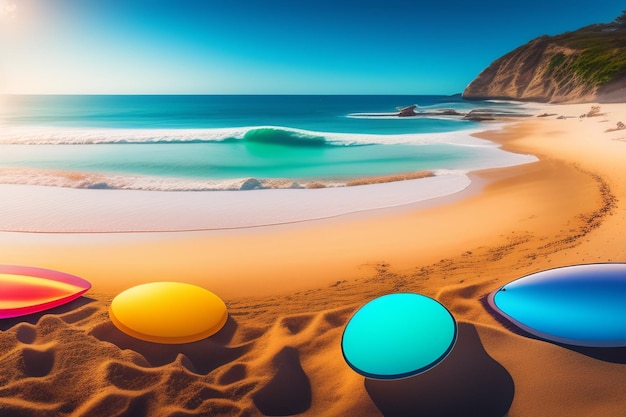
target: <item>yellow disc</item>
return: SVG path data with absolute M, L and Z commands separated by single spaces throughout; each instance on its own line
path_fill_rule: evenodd
M 154 282 L 136 286 L 126 290 L 116 296 L 112 301 L 109 312 L 111 320 L 118 329 L 127 334 L 141 340 L 159 343 L 173 344 L 193 342 L 210 336 L 219 331 L 226 323 L 228 315 L 226 305 L 218 296 L 203 288 L 190 284 L 175 282 Z

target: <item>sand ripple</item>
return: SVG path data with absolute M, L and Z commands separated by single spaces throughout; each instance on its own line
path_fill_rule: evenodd
M 60 308 L 28 317 L 21 323 L 18 319 L 2 322 L 5 331 L 0 335 L 0 347 L 4 353 L 0 358 L 0 414 L 15 416 L 158 416 L 221 416 L 292 415 L 307 412 L 312 405 L 311 381 L 302 363 L 302 347 L 312 335 L 322 335 L 331 331 L 336 339 L 347 317 L 334 311 L 304 315 L 298 314 L 281 317 L 272 326 L 243 328 L 231 317 L 222 331 L 209 339 L 181 345 L 163 345 L 137 340 L 117 330 L 108 319 L 107 309 L 110 297 L 98 299 L 80 299 Z M 319 345 L 328 350 L 330 338 Z

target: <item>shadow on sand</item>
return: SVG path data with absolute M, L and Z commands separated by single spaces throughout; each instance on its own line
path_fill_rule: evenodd
M 487 301 L 487 296 L 480 299 L 482 305 L 502 326 L 512 333 L 528 338 L 542 341 L 553 344 L 589 357 L 607 362 L 621 364 L 626 364 L 626 347 L 589 347 L 572 345 L 551 341 L 532 334 L 520 328 L 495 311 Z
M 272 379 L 263 387 L 253 395 L 253 400 L 255 405 L 263 415 L 270 416 L 288 416 L 302 413 L 306 411 L 310 408 L 312 401 L 312 394 L 310 382 L 301 365 L 298 350 L 292 347 L 285 347 L 273 358 L 273 364 L 276 368 L 276 372 Z
M 0 330 L 5 331 L 21 323 L 28 323 L 34 325 L 45 315 L 51 314 L 54 315 L 62 315 L 71 312 L 95 301 L 94 299 L 82 296 L 66 304 L 40 312 L 18 317 L 4 319 L 0 320 Z
M 457 342 L 450 355 L 434 368 L 422 374 L 410 378 L 390 381 L 365 379 L 365 387 L 372 400 L 385 417 L 451 417 L 455 416 L 474 417 L 502 417 L 507 414 L 514 398 L 514 382 L 507 370 L 487 354 L 482 345 L 474 325 L 467 323 L 459 323 Z
M 207 374 L 213 370 L 240 357 L 249 350 L 249 345 L 244 345 L 232 347 L 227 346 L 232 339 L 237 327 L 235 320 L 229 317 L 223 328 L 216 334 L 208 338 L 195 342 L 180 344 L 163 344 L 143 341 L 130 336 L 120 331 L 110 322 L 103 323 L 95 327 L 90 334 L 100 340 L 112 343 L 122 349 L 130 349 L 143 356 L 150 366 L 156 367 L 165 365 L 174 362 L 181 353 L 184 357 L 182 363 L 189 371 L 199 374 Z

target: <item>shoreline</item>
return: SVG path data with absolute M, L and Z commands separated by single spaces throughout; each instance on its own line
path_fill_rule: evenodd
M 141 171 L 121 173 L 105 168 L 110 162 L 105 161 L 97 172 L 84 171 L 80 166 L 66 165 L 66 169 L 37 167 L 39 158 L 52 158 L 52 162 L 66 158 L 89 161 L 94 158 L 90 145 L 106 145 L 140 146 L 145 143 L 154 144 L 189 143 L 197 150 L 187 156 L 193 160 L 195 154 L 203 151 L 197 144 L 207 145 L 230 142 L 229 138 L 218 134 L 215 140 L 203 141 L 195 130 L 181 129 L 179 135 L 190 140 L 177 141 L 172 139 L 170 130 L 156 130 L 144 137 L 139 135 L 136 142 L 125 137 L 137 133 L 133 131 L 124 134 L 95 129 L 93 134 L 79 130 L 78 138 L 65 141 L 63 133 L 55 132 L 56 127 L 37 126 L 30 128 L 37 132 L 32 138 L 28 128 L 16 128 L 8 132 L 0 131 L 0 151 L 6 152 L 8 166 L 0 169 L 0 184 L 41 186 L 85 190 L 167 191 L 188 192 L 214 191 L 245 191 L 265 189 L 301 189 L 342 187 L 355 180 L 367 184 L 387 175 L 388 166 L 373 166 L 366 172 L 358 161 L 364 158 L 374 161 L 393 162 L 399 176 L 405 173 L 415 176 L 415 171 L 436 170 L 438 175 L 447 170 L 432 166 L 421 159 L 419 145 L 427 145 L 425 152 L 432 146 L 441 145 L 471 154 L 469 160 L 459 157 L 448 160 L 448 171 L 465 171 L 491 165 L 505 166 L 524 162 L 507 155 L 471 136 L 478 128 L 465 126 L 459 129 L 442 132 L 391 133 L 387 134 L 317 132 L 284 127 L 244 127 L 243 130 L 275 132 L 281 138 L 280 132 L 298 132 L 309 139 L 294 137 L 294 143 L 301 141 L 328 145 L 330 149 L 340 149 L 358 145 L 383 146 L 383 152 L 371 151 L 367 155 L 355 148 L 355 160 L 349 158 L 339 164 L 336 156 L 329 155 L 328 167 L 331 172 L 336 165 L 358 163 L 351 170 L 360 174 L 347 175 L 338 169 L 335 175 L 314 170 L 308 173 L 306 165 L 292 172 L 296 177 L 288 177 L 289 173 L 279 170 L 266 179 L 267 172 L 256 169 L 228 171 L 208 178 L 196 178 L 197 173 L 186 172 L 182 167 L 178 175 L 173 171 L 162 176 Z M 237 155 L 235 165 L 241 163 L 242 156 L 253 168 L 260 162 L 254 157 L 257 150 L 251 149 L 242 155 Z M 403 151 L 396 150 L 387 155 L 393 148 L 387 145 L 407 146 L 414 153 L 412 159 Z M 31 167 L 21 166 L 32 151 L 34 155 Z M 43 146 L 43 150 L 30 150 L 30 144 Z M 244 134 L 232 141 L 247 143 Z M 165 138 L 162 142 L 148 140 L 161 135 Z M 473 152 L 472 147 L 487 147 L 479 152 Z M 134 149 L 133 154 L 143 155 L 143 149 Z M 117 140 L 106 139 L 109 135 L 122 137 Z M 73 156 L 74 149 L 73 145 L 80 145 L 75 149 L 83 149 Z M 141 166 L 144 162 L 140 159 L 135 162 Z M 235 156 L 225 155 L 226 161 Z M 232 162 L 223 162 L 226 168 Z M 381 172 L 369 178 L 372 172 Z M 45 146 L 55 146 L 54 151 Z M 207 131 L 222 131 L 218 128 Z M 315 142 L 324 137 L 324 142 Z M 216 168 L 222 164 L 217 161 Z M 215 149 L 218 154 L 223 151 Z M 90 162 L 95 164 L 97 159 Z
M 0 361 L 6 369 L 20 369 L 21 358 L 46 356 L 23 351 L 52 352 L 54 366 L 40 379 L 13 373 L 8 384 L 28 399 L 46 384 L 63 381 L 65 367 L 74 362 L 71 384 L 95 393 L 76 406 L 78 415 L 105 408 L 130 407 L 137 401 L 148 402 L 153 415 L 165 416 L 177 411 L 205 416 L 218 408 L 228 415 L 260 416 L 262 404 L 272 404 L 287 415 L 318 416 L 357 415 L 363 416 L 402 415 L 398 410 L 435 409 L 446 415 L 459 415 L 459 410 L 490 408 L 496 401 L 510 417 L 545 415 L 619 415 L 626 405 L 620 388 L 626 384 L 624 349 L 577 349 L 530 338 L 495 317 L 485 307 L 486 294 L 512 280 L 537 271 L 571 264 L 626 261 L 626 165 L 626 131 L 604 132 L 626 117 L 626 104 L 602 105 L 610 113 L 606 118 L 532 119 L 480 134 L 511 151 L 532 152 L 540 161 L 517 166 L 471 172 L 472 184 L 457 194 L 419 203 L 299 223 L 245 229 L 196 232 L 133 234 L 39 234 L 0 232 L 0 262 L 55 269 L 83 277 L 94 284 L 84 301 L 61 311 L 6 325 L 1 334 L 8 352 Z M 382 384 L 358 376 L 346 364 L 339 349 L 343 326 L 358 307 L 382 294 L 405 291 L 422 293 L 445 304 L 459 324 L 459 339 L 450 357 L 434 370 L 410 379 Z M 157 347 L 131 341 L 112 326 L 106 312 L 112 296 L 133 285 L 157 280 L 178 280 L 202 285 L 225 300 L 232 320 L 225 331 L 194 346 Z M 590 105 L 550 106 L 550 110 L 575 115 L 588 109 Z M 49 395 L 60 405 L 74 394 L 61 390 Z M 77 364 L 71 351 L 89 352 L 86 361 Z M 0 396 L 0 407 L 11 410 L 15 403 Z M 173 389 L 173 380 L 185 381 Z
M 242 292 L 234 289 L 235 284 L 254 271 L 257 278 L 245 278 L 243 296 L 276 293 L 276 288 L 259 285 L 257 281 L 267 280 L 281 282 L 284 292 L 302 289 L 343 277 L 355 278 L 363 274 L 364 264 L 389 263 L 404 271 L 414 263 L 410 253 L 420 253 L 420 264 L 443 257 L 439 253 L 461 252 L 483 240 L 489 241 L 506 231 L 522 217 L 528 202 L 533 202 L 533 210 L 551 218 L 551 212 L 558 208 L 562 213 L 577 212 L 594 201 L 581 196 L 595 186 L 595 181 L 577 168 L 562 165 L 532 147 L 519 143 L 540 121 L 533 120 L 509 125 L 503 129 L 487 131 L 479 135 L 513 152 L 536 153 L 541 159 L 537 162 L 511 167 L 475 171 L 469 174 L 472 180 L 462 191 L 435 199 L 316 219 L 279 224 L 217 230 L 169 231 L 140 234 L 118 233 L 61 233 L 57 234 L 0 232 L 0 246 L 6 250 L 5 257 L 19 262 L 68 271 L 77 275 L 94 276 L 94 291 L 117 292 L 128 286 L 145 281 L 141 269 L 151 271 L 145 275 L 166 276 L 175 275 L 177 270 L 185 270 L 188 282 L 205 283 L 225 297 L 233 297 Z M 557 219 L 545 220 L 540 216 L 529 214 L 526 222 L 539 224 L 546 234 L 564 226 Z M 582 202 L 579 207 L 563 207 L 549 199 L 562 193 L 569 190 Z M 96 252 L 85 254 L 84 259 L 68 263 L 66 252 L 77 250 L 83 253 L 82 247 L 91 247 Z M 121 266 L 107 265 L 95 270 L 89 264 L 100 265 L 101 251 L 110 259 L 120 259 Z M 129 273 L 133 278 L 123 283 L 104 279 L 107 273 L 116 276 Z M 371 186 L 388 188 L 394 185 L 408 185 L 410 181 Z M 145 265 L 140 262 L 152 253 L 157 260 Z M 473 231 L 477 219 L 484 218 L 487 224 Z M 388 248 L 377 246 L 375 239 L 390 243 Z M 36 248 L 27 256 L 24 248 L 30 246 Z M 131 271 L 123 272 L 123 265 L 132 265 Z M 19 242 L 15 248 L 8 248 L 10 241 Z M 420 231 L 416 237 L 409 234 L 409 230 Z M 243 257 L 249 265 L 243 265 L 238 257 Z M 418 235 L 429 236 L 427 243 Z M 318 259 L 325 259 L 325 264 L 319 265 Z M 291 275 L 298 276 L 297 280 L 288 279 Z M 501 204 L 502 210 L 494 209 Z M 568 121 L 552 120 L 557 123 Z
M 465 175 L 441 175 L 390 182 L 384 181 L 357 186 L 310 189 L 278 189 L 235 191 L 184 192 L 150 191 L 108 190 L 88 190 L 27 185 L 0 185 L 0 191 L 7 199 L 0 209 L 0 232 L 74 234 L 97 233 L 155 233 L 230 230 L 267 227 L 299 223 L 405 205 L 456 193 L 466 188 L 471 183 Z M 49 215 L 41 216 L 42 212 Z
M 471 184 L 465 170 L 426 170 L 413 172 L 359 178 L 349 181 L 343 186 L 331 186 L 315 180 L 306 187 L 257 189 L 237 191 L 168 191 L 105 189 L 97 190 L 28 184 L 0 184 L 0 192 L 6 201 L 0 208 L 0 231 L 31 233 L 122 233 L 203 231 L 236 229 L 297 223 L 419 203 L 460 192 Z M 529 154 L 507 153 L 497 150 L 502 153 L 501 160 L 489 163 L 493 169 L 535 162 L 536 158 Z M 494 143 L 472 135 L 478 140 L 493 144 L 488 147 L 498 148 Z M 282 184 L 289 180 L 262 180 Z M 252 186 L 260 182 L 254 179 L 248 179 Z

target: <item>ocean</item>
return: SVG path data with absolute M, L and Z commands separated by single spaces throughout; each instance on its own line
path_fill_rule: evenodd
M 338 186 L 359 178 L 429 170 L 438 175 L 462 175 L 470 170 L 511 165 L 528 162 L 528 157 L 505 152 L 493 143 L 471 137 L 472 133 L 493 127 L 444 113 L 442 109 L 451 109 L 462 114 L 478 108 L 495 108 L 516 111 L 518 104 L 497 102 L 468 102 L 457 96 L 182 96 L 2 96 L 0 104 L 0 184 L 24 184 L 75 188 L 182 191 L 235 190 L 254 188 L 303 188 L 311 185 Z M 396 108 L 417 104 L 416 111 L 426 115 L 404 118 L 397 117 Z

